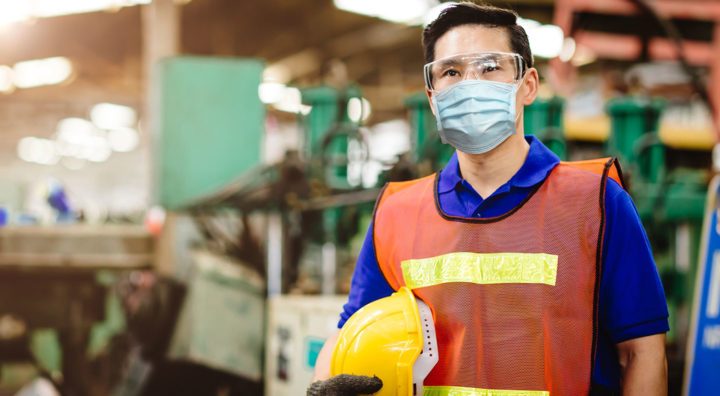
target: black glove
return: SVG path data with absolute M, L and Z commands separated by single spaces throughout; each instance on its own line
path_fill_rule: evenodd
M 322 381 L 317 381 L 311 384 L 307 391 L 307 396 L 356 396 L 362 394 L 371 394 L 379 391 L 382 387 L 382 381 L 376 376 L 372 377 L 346 374 L 341 374 Z

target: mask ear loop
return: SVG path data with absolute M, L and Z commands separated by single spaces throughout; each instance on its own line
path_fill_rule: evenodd
M 517 67 L 520 72 L 520 76 L 518 81 L 514 84 L 516 88 L 515 89 L 514 101 L 517 103 L 517 94 L 521 85 L 525 82 L 525 79 L 527 75 L 527 72 L 523 58 L 520 55 L 516 54 L 515 58 L 517 63 Z M 520 114 L 522 114 L 522 110 L 520 111 L 515 107 L 515 118 L 514 122 L 517 124 L 518 119 L 519 121 Z
M 517 104 L 517 94 L 519 91 L 520 86 L 525 82 L 525 77 L 527 73 L 523 73 L 523 75 L 519 81 L 514 85 L 516 85 L 514 99 L 513 99 Z M 523 110 L 518 111 L 518 109 L 515 109 L 516 114 L 515 115 L 515 122 L 516 124 L 519 119 L 520 115 L 522 114 Z

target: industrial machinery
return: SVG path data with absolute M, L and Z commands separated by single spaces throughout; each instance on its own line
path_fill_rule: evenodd
M 606 144 L 606 151 L 618 156 L 625 164 L 631 178 L 630 191 L 647 231 L 667 296 L 671 320 L 671 330 L 668 337 L 671 343 L 678 343 L 679 351 L 684 351 L 690 307 L 693 290 L 707 186 L 710 178 L 710 152 L 690 152 L 670 148 L 662 142 L 659 136 L 659 119 L 663 106 L 663 101 L 638 98 L 620 98 L 608 103 L 607 108 L 612 120 L 612 132 Z
M 142 226 L 68 226 L 57 228 L 31 227 L 12 227 L 0 228 L 0 330 L 0 369 L 4 363 L 30 362 L 56 382 L 64 395 L 92 395 L 90 382 L 86 373 L 98 368 L 89 355 L 90 350 L 107 347 L 113 336 L 125 328 L 122 312 L 114 292 L 114 281 L 120 273 L 148 268 L 152 265 L 154 243 L 148 232 Z M 12 368 L 8 367 L 8 376 L 12 377 Z
M 281 396 L 302 393 L 311 381 L 314 373 L 315 362 L 326 339 L 337 331 L 338 315 L 347 299 L 345 295 L 278 295 L 269 299 L 266 339 L 265 370 L 265 395 L 270 396 Z
M 379 188 L 357 188 L 348 177 L 348 169 L 367 159 L 368 147 L 360 117 L 349 117 L 349 104 L 363 106 L 361 91 L 353 85 L 341 89 L 325 86 L 302 90 L 302 102 L 312 110 L 298 117 L 297 124 L 304 131 L 302 148 L 286 152 L 280 163 L 265 164 L 261 152 L 266 109 L 257 96 L 263 67 L 259 60 L 179 57 L 164 60 L 159 66 L 154 115 L 160 138 L 158 142 L 158 199 L 169 211 L 157 248 L 156 275 L 181 284 L 186 291 L 179 307 L 169 343 L 155 348 L 155 355 L 134 358 L 135 375 L 129 373 L 122 391 L 128 394 L 152 394 L 152 389 L 180 389 L 183 380 L 170 373 L 191 367 L 212 377 L 205 388 L 193 387 L 199 392 L 212 392 L 226 386 L 232 393 L 241 388 L 244 394 L 262 394 L 263 358 L 269 370 L 280 374 L 273 389 L 290 389 L 292 395 L 309 380 L 317 351 L 337 323 L 342 297 L 317 297 L 311 305 L 325 302 L 334 307 L 322 326 L 308 327 L 304 315 L 295 326 L 288 316 L 310 311 L 286 310 L 299 299 L 282 296 L 292 291 L 330 295 L 347 289 L 354 259 L 350 247 L 362 225 L 366 228 Z M 289 354 L 286 343 L 301 345 L 312 335 L 312 352 L 302 365 L 282 360 L 291 356 L 306 356 L 298 352 Z M 272 354 L 262 358 L 266 341 Z M 297 367 L 303 372 L 289 373 Z M 265 322 L 269 339 L 265 339 Z

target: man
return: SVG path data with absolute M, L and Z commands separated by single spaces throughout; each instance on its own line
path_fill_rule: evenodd
M 357 309 L 406 285 L 434 310 L 440 361 L 424 382 L 438 396 L 451 387 L 460 387 L 469 394 L 487 394 L 488 390 L 519 390 L 534 394 L 567 395 L 589 394 L 666 395 L 667 371 L 664 346 L 668 314 L 664 294 L 643 228 L 630 197 L 619 183 L 608 177 L 612 163 L 589 170 L 563 163 L 534 137 L 524 137 L 522 108 L 534 102 L 539 85 L 526 35 L 512 11 L 462 2 L 444 10 L 423 32 L 426 88 L 443 140 L 457 148 L 456 154 L 437 176 L 388 186 L 379 199 L 371 228 L 359 256 L 348 301 L 341 316 L 340 328 Z M 315 380 L 308 393 L 318 395 L 371 393 L 380 387 L 376 379 L 360 377 L 347 386 L 345 377 L 330 378 L 329 363 L 338 335 L 328 339 L 316 363 Z M 525 279 L 513 272 L 516 268 L 538 271 Z

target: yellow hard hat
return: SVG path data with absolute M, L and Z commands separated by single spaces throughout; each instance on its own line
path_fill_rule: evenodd
M 434 323 L 430 309 L 423 301 L 416 299 L 409 289 L 402 287 L 396 293 L 368 304 L 351 316 L 340 331 L 331 362 L 331 375 L 346 374 L 377 376 L 383 381 L 383 387 L 374 395 L 381 396 L 405 396 L 422 395 L 423 380 L 438 361 Z

